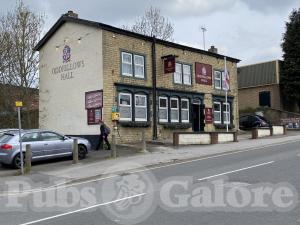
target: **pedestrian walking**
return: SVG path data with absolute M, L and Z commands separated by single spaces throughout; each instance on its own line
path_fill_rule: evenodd
M 110 144 L 108 140 L 108 137 L 110 133 L 110 129 L 104 122 L 100 122 L 100 135 L 99 142 L 97 148 L 97 150 L 100 150 L 100 148 L 104 149 L 104 144 L 103 146 L 104 142 L 103 144 L 104 141 L 107 146 L 107 150 L 111 150 L 111 148 Z

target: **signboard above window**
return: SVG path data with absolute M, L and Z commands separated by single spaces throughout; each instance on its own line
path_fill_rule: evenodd
M 102 108 L 103 104 L 103 92 L 102 90 L 98 90 L 96 91 L 86 92 L 85 95 L 85 108 L 87 109 L 91 109 Z
M 175 56 L 169 56 L 163 59 L 164 65 L 164 74 L 173 73 L 175 72 Z
M 212 66 L 210 65 L 196 62 L 195 65 L 195 76 L 196 83 L 206 85 L 212 85 Z

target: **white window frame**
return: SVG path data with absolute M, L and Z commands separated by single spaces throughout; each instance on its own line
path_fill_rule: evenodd
M 118 103 L 119 107 L 126 107 L 130 108 L 131 111 L 130 118 L 122 118 L 120 114 L 120 121 L 132 121 L 132 94 L 128 93 L 120 92 L 119 94 Z M 125 105 L 121 104 L 121 95 L 131 96 L 130 97 L 130 105 Z
M 132 77 L 134 73 L 133 66 L 133 55 L 131 53 L 125 52 L 123 52 L 121 53 L 122 57 L 122 63 L 121 61 L 122 65 L 121 67 L 122 69 L 122 75 L 124 76 L 128 76 Z M 123 70 L 123 64 L 130 65 L 131 67 L 132 74 L 128 73 L 125 73 Z M 123 56 L 125 55 L 130 55 L 131 61 L 131 63 L 125 62 L 124 63 L 124 59 Z
M 179 99 L 174 97 L 170 98 L 170 111 L 171 113 L 170 112 L 171 122 L 179 122 Z M 178 120 L 172 119 L 172 110 L 177 110 L 177 114 Z M 172 103 L 171 105 L 172 100 L 176 100 L 177 102 L 177 108 L 172 108 Z
M 165 110 L 166 110 L 167 114 L 167 118 L 165 119 L 163 119 L 159 118 L 159 122 L 168 122 L 169 117 L 168 112 L 168 104 L 169 106 L 168 101 L 168 97 L 164 97 L 160 96 L 159 99 L 159 110 L 162 110 L 160 109 Z M 166 107 L 161 107 L 160 102 L 161 99 L 164 99 L 166 102 Z
M 191 65 L 187 64 L 182 64 L 182 80 L 183 84 L 187 85 L 191 85 L 192 83 L 192 69 Z M 184 67 L 188 67 L 189 69 L 189 74 L 185 74 L 184 71 Z M 189 83 L 185 83 L 185 79 L 183 79 L 187 76 L 189 76 Z
M 181 63 L 177 63 L 176 61 L 175 67 L 175 71 L 173 75 L 173 79 L 175 84 L 182 84 L 183 82 L 183 65 Z M 176 81 L 175 77 L 178 73 L 180 76 L 180 81 Z M 180 72 L 178 72 L 176 71 L 177 65 L 180 65 Z
M 182 123 L 189 123 L 189 118 L 190 120 L 189 115 L 189 108 L 190 110 L 189 105 L 189 99 L 184 98 L 182 99 L 181 100 L 181 104 L 183 101 L 187 102 L 187 109 L 183 109 L 182 107 L 182 103 L 181 106 L 181 114 L 182 116 L 182 111 L 187 111 L 188 113 L 188 119 L 187 120 L 183 120 L 182 118 Z
M 145 57 L 142 55 L 134 54 L 134 75 L 135 77 L 144 79 L 145 77 Z M 136 72 L 136 68 L 135 68 L 136 66 L 143 67 L 143 73 L 142 75 L 140 74 L 137 75 Z M 139 57 L 143 59 L 143 64 L 137 64 L 135 58 L 138 57 Z
M 222 77 L 222 71 L 216 70 L 214 72 L 214 85 L 215 89 L 221 90 L 222 89 L 222 85 L 223 79 L 222 80 L 223 75 Z M 216 80 L 220 81 L 220 86 L 216 86 Z M 220 78 L 216 78 L 216 73 L 219 73 L 220 74 Z
M 135 96 L 134 99 L 135 108 L 142 108 L 146 109 L 146 117 L 144 118 L 136 118 L 136 115 L 135 117 L 135 121 L 139 122 L 143 122 L 147 121 L 147 116 L 148 118 L 147 111 L 147 95 L 137 94 L 133 95 Z M 145 98 L 145 106 L 137 106 L 136 103 L 136 97 L 141 97 Z
M 230 116 L 230 103 L 224 103 L 226 102 L 223 103 L 224 107 L 225 110 L 223 111 L 222 109 L 223 117 L 224 124 L 230 124 L 231 119 Z M 228 121 L 225 121 L 225 114 L 228 114 Z M 226 104 L 227 106 L 227 112 L 226 109 Z
M 213 107 L 214 111 L 214 123 L 217 124 L 221 124 L 222 122 L 222 106 L 221 102 L 214 102 L 213 104 L 219 105 L 219 107 L 220 111 L 215 111 L 215 107 Z M 219 112 L 220 116 L 220 120 L 216 120 L 215 116 L 215 112 Z

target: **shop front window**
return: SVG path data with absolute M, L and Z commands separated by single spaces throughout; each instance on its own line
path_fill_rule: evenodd
M 170 102 L 171 116 L 171 122 L 179 122 L 179 109 L 178 98 L 170 98 Z
M 214 102 L 214 123 L 217 124 L 221 124 L 221 103 L 219 102 Z
M 166 97 L 159 97 L 159 122 L 168 122 L 168 98 Z
M 135 97 L 135 121 L 147 121 L 147 96 L 145 95 L 140 95 L 136 94 Z
M 189 122 L 189 100 L 187 99 L 181 99 L 181 118 L 182 122 L 187 123 Z
M 223 113 L 223 116 L 224 124 L 230 124 L 230 104 L 228 103 L 223 103 L 223 111 L 222 109 Z

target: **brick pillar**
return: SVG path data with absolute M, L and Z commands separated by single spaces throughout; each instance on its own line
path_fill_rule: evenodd
M 175 132 L 173 134 L 173 146 L 177 147 L 178 145 L 179 147 L 179 134 Z
M 253 128 L 252 131 L 252 139 L 257 139 L 258 137 L 258 129 L 257 128 Z
M 238 142 L 238 132 L 234 132 L 233 134 L 234 136 L 234 142 Z
M 272 126 L 268 129 L 270 129 L 270 136 L 273 136 L 274 132 L 273 131 L 273 126 Z
M 287 133 L 287 128 L 284 124 L 283 126 L 283 127 L 284 132 L 283 130 L 284 133 L 282 134 L 286 135 Z
M 218 133 L 216 132 L 212 132 L 210 133 L 211 139 L 211 144 L 218 144 Z

